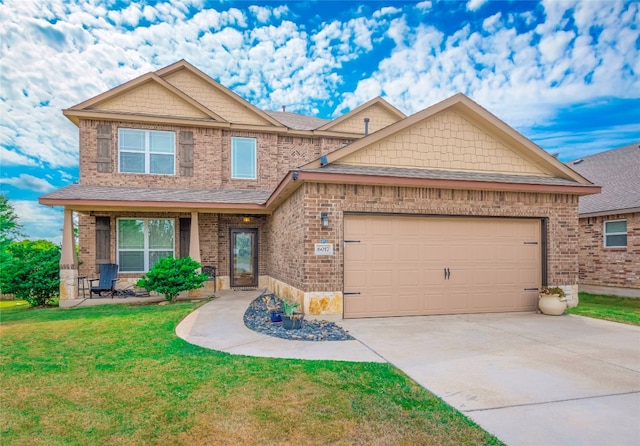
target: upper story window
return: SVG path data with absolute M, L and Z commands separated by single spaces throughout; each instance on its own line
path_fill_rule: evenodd
M 231 177 L 235 179 L 257 179 L 256 144 L 256 138 L 249 138 L 231 137 Z
M 121 128 L 118 133 L 119 151 L 119 172 L 128 173 L 135 173 L 169 175 L 174 175 L 175 171 L 175 132 L 131 129 Z
M 147 272 L 162 258 L 175 255 L 174 219 L 118 219 L 117 243 L 118 257 L 121 272 Z
M 604 247 L 627 247 L 627 224 L 626 220 L 615 220 L 613 221 L 604 221 Z

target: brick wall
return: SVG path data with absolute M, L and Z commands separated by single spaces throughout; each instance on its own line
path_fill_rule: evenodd
M 96 185 L 207 189 L 223 188 L 268 190 L 276 187 L 288 171 L 350 143 L 351 139 L 287 136 L 278 134 L 163 125 L 157 125 L 121 122 L 111 122 L 112 129 L 111 148 L 112 172 L 97 172 L 97 125 L 110 122 L 89 120 L 81 120 L 79 129 L 80 139 L 80 183 Z M 193 176 L 180 176 L 180 150 L 176 146 L 176 175 L 158 175 L 118 173 L 118 127 L 168 131 L 176 132 L 176 145 L 179 145 L 179 131 L 192 131 L 194 147 L 193 152 Z M 257 180 L 240 180 L 231 178 L 231 137 L 245 137 L 256 138 L 257 158 Z
M 267 274 L 273 278 L 281 281 L 302 290 L 306 279 L 303 258 L 306 249 L 305 222 L 304 190 L 302 186 L 290 196 L 282 205 L 277 208 L 269 218 L 268 231 L 268 240 L 266 256 L 268 265 Z
M 579 264 L 580 266 L 579 283 L 586 285 L 631 288 L 640 288 L 640 213 L 627 214 L 580 218 L 580 241 Z M 619 220 L 626 219 L 627 223 L 627 248 L 604 248 L 604 222 L 610 220 Z
M 542 194 L 514 192 L 477 191 L 378 186 L 316 184 L 307 183 L 299 190 L 273 214 L 270 247 L 272 273 L 277 275 L 277 279 L 284 281 L 304 291 L 333 291 L 342 289 L 343 265 L 342 260 L 343 212 L 398 213 L 422 215 L 457 215 L 509 217 L 536 217 L 548 219 L 548 283 L 555 285 L 575 285 L 578 278 L 578 223 L 577 212 L 578 198 L 572 195 Z M 334 244 L 334 256 L 314 256 L 314 246 L 322 239 Z M 328 229 L 321 228 L 319 218 L 321 212 L 329 212 L 330 225 Z M 301 199 L 303 203 L 305 221 L 303 227 L 299 227 L 301 217 L 296 210 Z M 291 274 L 285 266 L 294 263 L 297 269 Z M 275 236 L 281 232 L 288 234 L 288 238 Z

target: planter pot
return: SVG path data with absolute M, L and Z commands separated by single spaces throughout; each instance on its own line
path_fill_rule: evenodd
M 270 311 L 270 321 L 273 323 L 278 323 L 282 322 L 282 313 L 278 311 Z
M 302 323 L 304 315 L 299 313 L 291 316 L 282 315 L 282 319 L 283 327 L 288 330 L 295 329 L 299 329 L 302 327 Z
M 555 316 L 564 314 L 567 307 L 566 301 L 558 295 L 541 295 L 539 298 L 539 307 L 542 313 L 548 315 L 555 315 Z

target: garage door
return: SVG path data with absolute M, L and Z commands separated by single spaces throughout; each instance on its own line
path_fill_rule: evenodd
M 344 221 L 344 318 L 391 316 L 521 311 L 536 310 L 538 290 L 541 281 L 541 220 L 519 219 L 346 215 Z

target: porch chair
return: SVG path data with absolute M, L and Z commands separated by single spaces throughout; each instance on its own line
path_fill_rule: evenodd
M 118 264 L 100 264 L 100 279 L 89 279 L 90 291 L 90 299 L 95 292 L 99 297 L 104 293 L 109 293 L 113 299 L 115 292 L 115 284 L 116 284 L 119 266 Z M 94 286 L 93 282 L 98 282 L 98 286 Z

